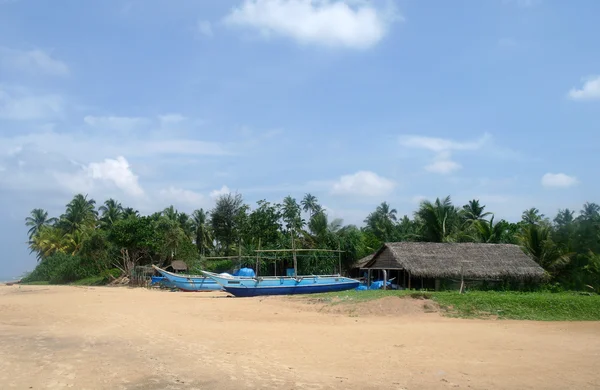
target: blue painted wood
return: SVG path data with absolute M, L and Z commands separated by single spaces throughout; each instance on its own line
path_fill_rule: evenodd
M 227 291 L 238 297 L 243 297 L 267 295 L 280 295 L 307 294 L 351 290 L 359 286 L 359 281 L 341 276 L 310 276 L 288 277 L 225 277 L 203 270 L 203 274 L 213 279 L 222 286 Z
M 213 279 L 205 276 L 195 275 L 191 275 L 175 274 L 167 271 L 155 266 L 153 266 L 168 282 L 170 285 L 183 291 L 193 292 L 200 291 L 215 291 L 222 290 L 222 286 Z

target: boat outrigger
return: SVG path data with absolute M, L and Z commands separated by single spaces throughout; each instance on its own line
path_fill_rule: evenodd
M 209 291 L 215 291 L 222 290 L 222 286 L 213 279 L 205 276 L 197 275 L 191 275 L 177 274 L 167 271 L 152 264 L 152 267 L 164 277 L 167 281 L 166 285 L 174 287 L 186 292 Z

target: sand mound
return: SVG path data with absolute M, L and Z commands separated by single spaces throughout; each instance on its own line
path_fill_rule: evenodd
M 422 299 L 415 299 L 408 297 L 397 297 L 391 296 L 373 300 L 361 302 L 340 300 L 326 303 L 319 301 L 313 301 L 307 306 L 324 313 L 343 314 L 353 316 L 409 316 L 420 315 L 439 312 L 439 305 L 432 300 Z

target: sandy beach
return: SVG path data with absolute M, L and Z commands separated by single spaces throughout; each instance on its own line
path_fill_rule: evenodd
M 228 298 L 226 293 L 180 293 L 142 289 L 98 287 L 0 286 L 0 381 L 3 389 L 238 389 L 243 388 L 266 389 L 439 389 L 458 388 L 481 389 L 599 389 L 600 322 L 582 323 L 448 319 L 435 312 L 425 313 L 418 301 L 395 298 L 347 311 L 343 309 L 330 310 L 318 304 L 306 304 L 295 298 Z

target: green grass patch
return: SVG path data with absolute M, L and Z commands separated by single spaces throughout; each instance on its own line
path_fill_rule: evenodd
M 488 318 L 492 317 L 502 319 L 551 321 L 600 321 L 600 295 L 572 292 L 557 293 L 539 292 L 514 292 L 472 291 L 462 294 L 455 292 L 431 292 L 378 290 L 358 291 L 352 290 L 343 292 L 319 294 L 306 298 L 311 301 L 334 305 L 359 303 L 390 296 L 394 296 L 418 299 L 431 299 L 439 304 L 445 315 L 464 318 Z
M 103 276 L 92 276 L 94 277 L 90 277 L 78 280 L 72 283 L 72 285 L 79 286 L 96 286 L 105 285 L 106 283 L 106 278 Z
M 33 281 L 31 282 L 22 282 L 19 284 L 24 285 L 50 285 L 50 282 L 48 281 Z

